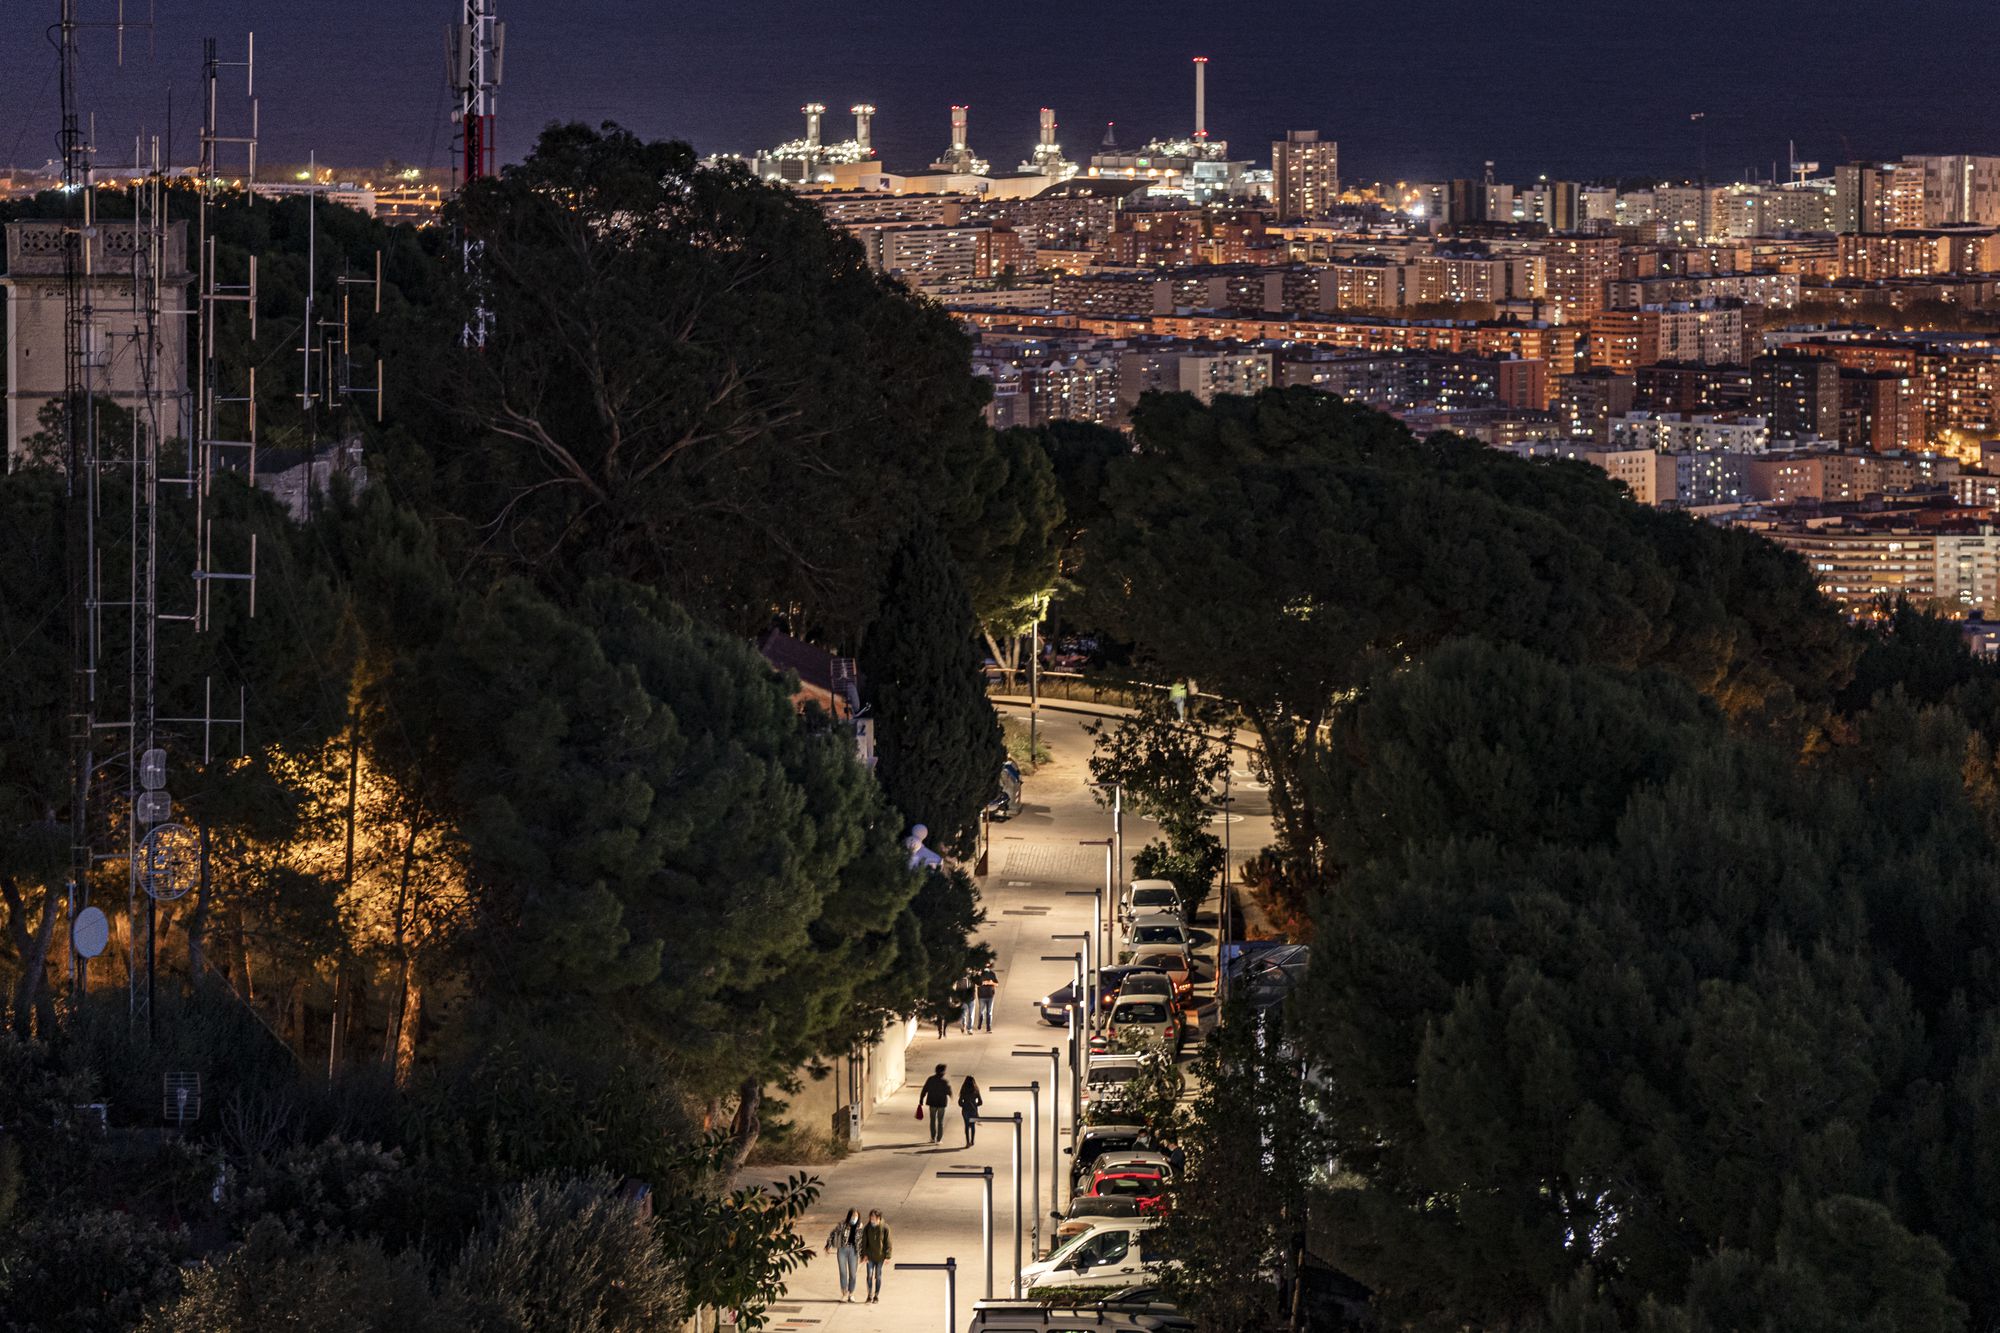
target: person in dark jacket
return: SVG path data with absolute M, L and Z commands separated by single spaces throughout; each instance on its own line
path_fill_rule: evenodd
M 964 1121 L 965 1147 L 973 1146 L 976 1134 L 976 1117 L 983 1102 L 983 1097 L 973 1077 L 967 1074 L 960 1087 L 957 1100 Z
M 920 1092 L 920 1102 L 927 1109 L 931 1144 L 941 1142 L 946 1108 L 950 1105 L 952 1098 L 951 1086 L 945 1076 L 946 1065 L 938 1064 L 934 1073 L 924 1084 Z
M 860 1236 L 860 1254 L 866 1269 L 866 1301 L 873 1304 L 879 1300 L 883 1269 L 892 1257 L 893 1250 L 890 1230 L 879 1209 L 871 1209 Z
M 826 1250 L 836 1253 L 842 1301 L 851 1303 L 856 1280 L 861 1241 L 864 1228 L 858 1210 L 850 1208 L 844 1219 L 835 1224 L 827 1239 Z

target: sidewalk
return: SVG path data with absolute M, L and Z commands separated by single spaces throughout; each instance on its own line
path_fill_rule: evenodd
M 960 1034 L 954 1024 L 942 1040 L 926 1027 L 908 1051 L 909 1084 L 864 1121 L 861 1148 L 832 1166 L 809 1168 L 825 1183 L 820 1204 L 800 1228 L 816 1255 L 772 1313 L 772 1328 L 824 1330 L 828 1333 L 912 1333 L 944 1326 L 944 1274 L 887 1270 L 880 1304 L 840 1303 L 834 1257 L 819 1252 L 827 1233 L 848 1207 L 882 1210 L 892 1229 L 895 1261 L 958 1262 L 958 1327 L 963 1327 L 975 1300 L 984 1295 L 980 1182 L 935 1179 L 939 1168 L 994 1167 L 994 1294 L 1006 1296 L 1013 1273 L 1014 1225 L 1010 1127 L 982 1124 L 975 1147 L 965 1148 L 956 1105 L 948 1113 L 945 1140 L 934 1148 L 917 1110 L 917 1086 L 942 1062 L 954 1087 L 970 1072 L 986 1095 L 983 1114 L 1022 1112 L 1022 1195 L 1031 1189 L 1029 1095 L 991 1092 L 993 1086 L 1041 1082 L 1041 1202 L 1023 1205 L 1030 1221 L 1049 1212 L 1051 1129 L 1048 1060 L 1011 1057 L 1016 1047 L 1061 1047 L 1062 1032 L 1043 1023 L 1030 1003 L 1068 982 L 1070 963 L 1041 961 L 1043 955 L 1072 951 L 1051 941 L 1050 934 L 1088 930 L 1094 899 L 1068 896 L 1066 889 L 1092 889 L 1103 882 L 1103 851 L 1077 842 L 1109 835 L 1110 817 L 1085 788 L 1090 742 L 1079 717 L 1044 713 L 1042 730 L 1054 757 L 1026 785 L 1022 812 L 994 829 L 991 874 L 980 881 L 988 922 L 982 938 L 994 948 L 1000 980 L 992 1033 Z M 744 1171 L 744 1181 L 782 1178 L 792 1167 L 769 1165 Z

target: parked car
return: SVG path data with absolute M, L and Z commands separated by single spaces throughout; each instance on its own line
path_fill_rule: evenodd
M 1098 1218 L 1130 1218 L 1139 1216 L 1140 1211 L 1137 1199 L 1112 1195 L 1100 1196 L 1085 1194 L 1079 1194 L 1072 1198 L 1066 1213 L 1055 1229 L 1055 1244 L 1060 1244 L 1088 1229 Z
M 1066 1010 L 1076 1004 L 1080 993 L 1073 981 L 1034 1001 L 1044 1022 L 1056 1027 L 1067 1027 Z M 1119 992 L 1125 978 L 1138 969 L 1121 966 L 1100 968 L 1100 988 L 1098 1009 L 1100 1013 L 1109 1008 Z
M 1133 1033 L 1143 1036 L 1147 1042 L 1163 1042 L 1177 1056 L 1184 1041 L 1184 1028 L 1176 1005 L 1168 998 L 1150 995 L 1135 995 L 1118 999 L 1109 1012 L 1103 1035 L 1109 1048 L 1118 1049 Z
M 1113 1296 L 1126 1289 L 1156 1293 L 1153 1298 L 1141 1301 L 1120 1299 L 1086 1304 L 1066 1303 L 1046 1304 L 1037 1301 L 996 1299 L 977 1301 L 965 1333 L 1073 1333 L 1086 1329 L 1091 1333 L 1194 1333 L 1196 1322 L 1159 1296 L 1157 1283 L 1114 1290 Z
M 1089 1054 L 1086 1062 L 1082 1092 L 1086 1109 L 1114 1115 L 1124 1109 L 1127 1099 L 1127 1085 L 1138 1077 L 1143 1065 L 1143 1056 L 1127 1053 Z
M 1167 975 L 1184 1000 L 1191 994 L 1194 972 L 1192 953 L 1186 946 L 1154 945 L 1135 950 L 1121 959 L 1120 966 L 1131 970 L 1144 971 L 1158 971 Z
M 1147 996 L 1156 997 L 1166 1000 L 1184 1020 L 1185 995 L 1167 972 L 1136 968 L 1124 973 L 1114 1000 Z
M 1178 888 L 1171 880 L 1150 878 L 1132 881 L 1123 894 L 1119 909 L 1120 921 L 1128 921 L 1138 915 L 1161 914 L 1184 915 L 1183 903 Z
M 1150 1171 L 1112 1171 L 1100 1169 L 1093 1176 L 1091 1194 L 1095 1197 L 1129 1198 L 1135 1200 L 1142 1216 L 1152 1215 L 1163 1210 L 1167 1189 L 1167 1182 L 1164 1176 Z
M 1087 1181 L 1096 1161 L 1106 1153 L 1150 1150 L 1153 1144 L 1151 1133 L 1146 1127 L 1134 1124 L 1096 1124 L 1083 1127 L 1074 1149 L 1064 1149 L 1065 1153 L 1072 1156 L 1072 1193 L 1082 1194 L 1081 1182 Z
M 1155 1237 L 1157 1220 L 1148 1216 L 1125 1219 L 1101 1219 L 1046 1258 L 1023 1267 L 1021 1274 L 1023 1291 L 1042 1286 L 1083 1286 L 1126 1287 L 1154 1275 L 1162 1261 Z
M 1146 1148 L 1135 1147 L 1128 1149 L 1109 1149 L 1100 1154 L 1093 1166 L 1095 1171 L 1116 1170 L 1134 1170 L 1149 1171 L 1162 1175 L 1171 1183 L 1172 1171 L 1170 1160 L 1165 1154 Z
M 1150 946 L 1165 945 L 1189 948 L 1193 944 L 1188 929 L 1178 913 L 1156 912 L 1133 917 L 1125 923 L 1123 936 L 1125 949 L 1135 950 Z

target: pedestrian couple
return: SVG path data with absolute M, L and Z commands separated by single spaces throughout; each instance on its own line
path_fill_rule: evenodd
M 889 1228 L 880 1211 L 871 1209 L 864 1224 L 857 1209 L 850 1208 L 844 1219 L 836 1223 L 828 1237 L 825 1249 L 836 1254 L 842 1301 L 852 1303 L 858 1267 L 866 1264 L 866 1303 L 879 1302 L 883 1269 L 892 1256 L 892 1241 Z
M 991 963 L 969 973 L 961 984 L 962 1003 L 961 1030 L 968 1034 L 976 1030 L 991 1032 L 993 1007 L 997 991 L 997 975 Z
M 920 1090 L 921 1109 L 928 1114 L 930 1141 L 933 1145 L 941 1143 L 946 1112 L 954 1099 L 945 1064 L 939 1064 Z M 977 1118 L 983 1097 L 974 1078 L 967 1074 L 959 1087 L 956 1098 L 964 1123 L 965 1146 L 971 1147 L 975 1142 Z

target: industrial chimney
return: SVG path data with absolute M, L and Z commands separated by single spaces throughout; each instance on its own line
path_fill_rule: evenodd
M 1053 148 L 1056 144 L 1056 120 L 1054 110 L 1045 107 L 1040 110 L 1039 146 L 1044 149 Z
M 873 104 L 860 103 L 850 109 L 856 120 L 855 141 L 863 156 L 872 155 L 872 118 L 877 109 Z
M 1194 137 L 1197 142 L 1205 142 L 1208 137 L 1205 121 L 1205 74 L 1208 57 L 1194 57 L 1193 61 L 1195 68 L 1195 126 Z
M 951 110 L 951 151 L 955 154 L 966 154 L 968 146 L 968 125 L 969 107 L 961 105 L 952 105 Z
M 801 107 L 807 119 L 806 142 L 809 150 L 817 151 L 821 144 L 821 119 L 826 109 L 824 104 L 813 102 Z

